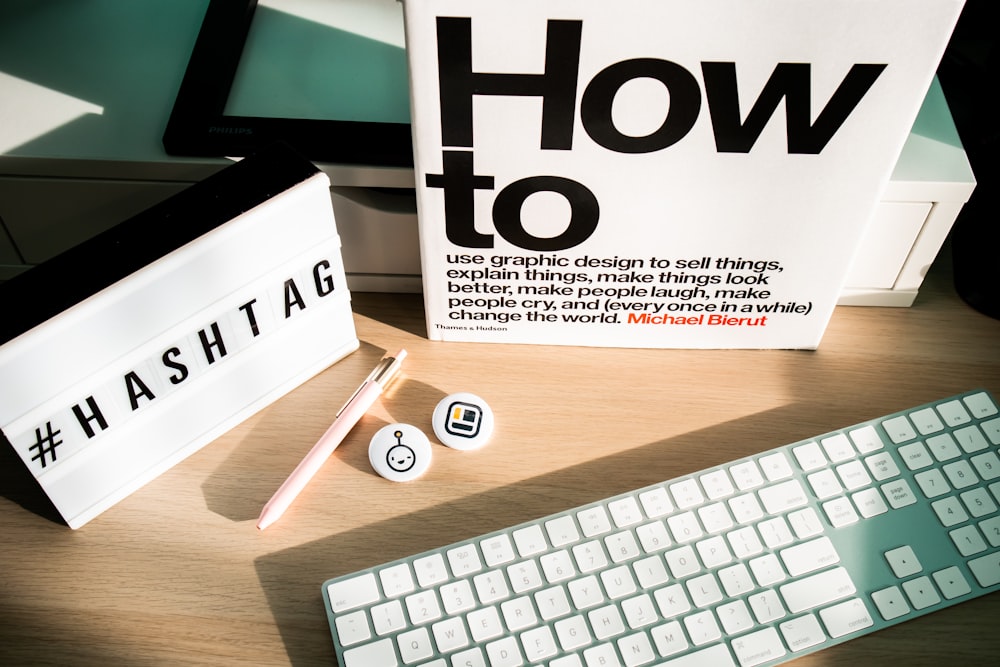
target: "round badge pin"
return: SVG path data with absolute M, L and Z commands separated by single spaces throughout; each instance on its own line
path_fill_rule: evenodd
M 437 404 L 432 417 L 433 430 L 439 441 L 449 447 L 460 450 L 478 449 L 487 443 L 494 431 L 494 415 L 488 404 L 480 397 L 471 393 L 463 392 L 447 396 Z
M 381 476 L 391 481 L 398 482 L 412 481 L 422 475 L 430 466 L 432 455 L 431 444 L 424 433 L 412 425 L 396 423 L 388 425 L 382 428 L 373 436 L 369 446 L 369 460 L 374 470 Z

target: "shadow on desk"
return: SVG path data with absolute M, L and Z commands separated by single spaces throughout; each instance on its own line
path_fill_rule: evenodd
M 0 432 L 0 494 L 23 508 L 52 522 L 66 526 L 65 522 L 40 485 L 22 461 L 6 437 Z
M 336 664 L 320 591 L 322 583 L 328 579 L 456 542 L 670 479 L 734 459 L 732 443 L 741 443 L 742 457 L 774 446 L 775 442 L 754 442 L 747 434 L 767 433 L 769 425 L 794 423 L 802 413 L 802 405 L 789 405 L 640 447 L 420 511 L 342 533 L 256 559 L 255 566 L 293 665 L 315 664 L 320 661 Z M 726 447 L 711 451 L 712 443 L 727 443 Z

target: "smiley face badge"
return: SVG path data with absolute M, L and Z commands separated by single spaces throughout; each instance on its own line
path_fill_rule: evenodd
M 374 434 L 369 447 L 369 459 L 373 469 L 381 476 L 393 482 L 406 482 L 417 478 L 429 468 L 432 456 L 432 448 L 426 435 L 414 426 L 399 423 L 387 425 Z

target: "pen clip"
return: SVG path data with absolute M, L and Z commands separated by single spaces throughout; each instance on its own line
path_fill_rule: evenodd
M 335 416 L 339 417 L 344 411 L 355 399 L 358 395 L 369 383 L 373 382 L 377 383 L 383 389 L 399 370 L 404 355 L 398 356 L 389 356 L 382 358 L 378 365 L 374 368 L 365 380 L 337 412 Z

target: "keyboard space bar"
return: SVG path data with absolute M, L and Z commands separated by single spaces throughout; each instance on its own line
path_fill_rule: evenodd
M 717 644 L 710 647 L 694 652 L 675 659 L 656 663 L 658 667 L 737 667 L 726 645 L 722 644 Z

